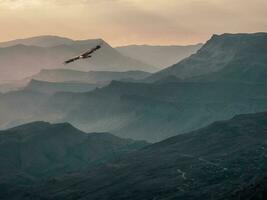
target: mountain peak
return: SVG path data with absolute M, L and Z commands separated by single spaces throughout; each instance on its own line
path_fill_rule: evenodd
M 62 127 L 68 128 L 77 129 L 71 125 L 72 124 L 66 122 L 64 123 L 52 124 L 48 122 L 42 121 L 35 121 L 33 122 L 29 122 L 29 123 L 17 126 L 10 129 L 9 130 L 15 131 L 28 130 L 32 130 L 36 129 L 40 130 L 41 129 L 45 129 L 55 127 L 59 127 L 64 128 Z
M 0 47 L 5 47 L 14 46 L 20 44 L 22 44 L 28 46 L 48 47 L 56 46 L 64 44 L 70 44 L 74 41 L 73 40 L 68 38 L 52 35 L 40 35 L 42 36 L 37 36 L 26 38 L 13 40 L 5 42 L 1 42 L 0 45 Z
M 224 72 L 216 79 L 232 79 L 232 81 L 239 81 L 256 82 L 263 81 L 266 77 L 267 72 L 266 68 L 267 56 L 267 33 L 242 33 L 234 34 L 227 33 L 220 35 L 213 35 L 196 54 L 194 54 L 178 63 L 170 67 L 156 73 L 149 78 L 151 80 L 158 80 L 168 76 L 173 75 L 183 79 L 187 79 L 214 73 L 224 70 Z
M 8 130 L 16 131 L 21 130 L 25 130 L 35 128 L 46 128 L 52 125 L 48 122 L 40 121 L 33 121 L 35 122 L 30 122 L 26 124 L 24 124 L 14 127 Z

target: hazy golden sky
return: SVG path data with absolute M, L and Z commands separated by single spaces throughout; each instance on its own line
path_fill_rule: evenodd
M 78 39 L 102 38 L 113 45 L 134 44 L 186 44 L 202 42 L 208 39 L 213 33 L 236 32 L 259 32 L 263 31 L 267 32 L 267 0 L 0 0 L 0 41 L 39 35 L 58 35 Z

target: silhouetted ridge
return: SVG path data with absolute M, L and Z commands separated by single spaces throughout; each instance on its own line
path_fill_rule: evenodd
M 100 164 L 109 160 L 116 159 L 122 156 L 126 153 L 140 149 L 148 144 L 144 141 L 137 141 L 119 138 L 108 133 L 98 133 L 88 134 L 77 129 L 69 123 L 64 123 L 52 124 L 45 122 L 39 121 L 22 125 L 6 130 L 0 131 L 0 185 L 8 185 L 10 184 L 16 187 L 32 184 L 36 181 L 54 176 L 62 175 L 68 173 L 86 169 Z
M 42 121 L 35 121 L 37 122 L 32 122 L 25 124 L 14 127 L 8 130 L 14 131 L 18 131 L 28 129 L 33 129 L 37 128 L 40 129 L 47 128 L 51 126 L 51 123 Z

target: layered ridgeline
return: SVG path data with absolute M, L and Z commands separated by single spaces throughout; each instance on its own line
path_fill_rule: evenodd
M 51 96 L 40 92 L 27 90 L 3 94 L 0 97 L 0 109 L 1 113 L 0 124 L 2 128 L 14 126 L 14 125 L 36 120 L 41 120 L 55 122 L 62 122 L 67 121 L 73 124 L 77 127 L 88 132 L 109 132 L 119 136 L 137 139 L 144 139 L 150 141 L 158 141 L 168 137 L 189 131 L 206 125 L 216 120 L 227 119 L 237 114 L 242 113 L 258 112 L 267 110 L 267 86 L 264 84 L 196 83 L 168 83 L 152 84 L 119 82 L 113 81 L 109 86 L 87 93 L 57 93 Z
M 78 70 L 83 70 L 87 71 L 92 70 L 125 71 L 132 70 L 156 71 L 156 69 L 149 65 L 125 56 L 120 53 L 115 49 L 101 39 L 90 40 L 74 41 L 69 39 L 48 37 L 44 37 L 42 42 L 42 37 L 39 37 L 37 41 L 33 38 L 22 40 L 18 40 L 3 44 L 4 47 L 0 48 L 0 61 L 1 59 L 0 68 L 1 72 L 0 76 L 0 80 L 11 80 L 16 80 L 24 78 L 39 72 L 40 70 L 45 68 L 49 69 L 54 68 L 66 68 Z M 102 48 L 96 52 L 92 58 L 75 62 L 68 65 L 61 64 L 67 59 L 79 55 L 98 44 L 102 44 Z M 61 40 L 56 42 L 55 43 L 54 39 Z
M 6 130 L 0 132 L 0 187 L 2 193 L 5 185 L 18 185 L 31 184 L 41 178 L 44 179 L 56 175 L 60 175 L 78 170 L 89 169 L 89 167 L 94 166 L 106 161 L 120 157 L 124 154 L 144 147 L 148 143 L 141 141 L 136 141 L 128 139 L 122 139 L 114 136 L 108 133 L 93 133 L 87 134 L 75 128 L 71 125 L 67 123 L 57 124 L 52 124 L 44 122 L 34 122 Z
M 0 84 L 0 92 L 6 93 L 10 91 L 18 90 L 23 88 L 37 90 L 41 89 L 41 91 L 51 91 L 52 93 L 61 91 L 70 92 L 82 92 L 90 91 L 98 87 L 102 87 L 108 85 L 112 80 L 129 81 L 133 82 L 145 79 L 152 74 L 144 71 L 127 71 L 123 72 L 109 71 L 89 71 L 89 72 L 73 70 L 65 69 L 43 69 L 38 73 L 34 75 L 24 79 L 17 81 L 8 81 L 4 83 Z
M 253 34 L 231 34 L 213 35 L 211 39 L 195 54 L 170 67 L 156 73 L 149 78 L 150 82 L 171 76 L 175 76 L 181 79 L 189 79 L 193 77 L 197 77 L 197 80 L 212 81 L 230 81 L 235 82 L 239 81 L 246 82 L 266 82 L 267 68 L 267 33 L 257 33 Z M 204 78 L 200 76 L 205 75 Z
M 58 46 L 60 45 L 69 44 L 69 45 L 74 43 L 74 41 L 68 38 L 55 36 L 51 35 L 46 35 L 48 36 L 38 36 L 29 38 L 19 39 L 9 41 L 5 42 L 1 42 L 0 45 L 1 48 L 6 47 L 14 46 L 20 44 L 28 46 L 48 47 Z
M 59 92 L 78 92 L 76 93 L 84 92 L 88 92 L 93 90 L 99 87 L 103 87 L 102 86 L 101 84 L 94 84 L 78 82 L 51 82 L 35 80 L 31 80 L 24 89 L 25 90 L 34 91 L 38 92 L 51 94 Z
M 42 70 L 37 74 L 24 81 L 31 79 L 29 83 L 24 88 L 24 90 L 28 90 L 33 91 L 44 93 L 69 92 L 88 92 L 93 90 L 97 88 L 100 88 L 109 84 L 112 80 L 131 81 L 137 81 L 149 77 L 150 73 L 142 71 L 129 71 L 123 72 L 101 71 L 94 71 L 86 72 L 78 71 L 63 69 L 57 69 L 53 70 Z
M 113 80 L 139 80 L 144 79 L 151 75 L 151 73 L 143 71 L 126 71 L 122 72 L 116 71 L 91 71 L 87 72 L 74 70 L 62 69 L 43 69 L 38 73 L 34 75 L 27 79 L 33 79 L 42 81 L 53 82 L 82 82 L 98 84 L 111 82 Z
M 201 48 L 202 44 L 195 44 L 197 45 L 179 46 L 175 45 L 167 46 L 163 46 L 141 45 L 133 45 L 117 47 L 115 48 L 124 55 L 141 61 L 145 63 L 149 64 L 158 68 L 158 69 L 162 69 L 172 65 L 175 64 L 183 59 L 188 57 L 193 54 L 198 50 Z
M 113 199 L 129 199 L 133 200 L 146 199 L 179 199 L 202 200 L 213 199 L 218 200 L 227 199 L 239 199 L 238 192 L 247 187 L 247 195 L 244 199 L 252 199 L 256 200 L 265 199 L 262 191 L 266 190 L 266 184 L 261 185 L 261 188 L 253 183 L 264 183 L 264 177 L 267 175 L 267 164 L 266 160 L 267 152 L 267 113 L 261 113 L 237 116 L 227 121 L 216 122 L 202 129 L 186 134 L 173 137 L 124 156 L 115 161 L 107 162 L 103 165 L 86 171 L 55 179 L 51 182 L 37 184 L 29 189 L 25 188 L 12 193 L 6 194 L 2 192 L 1 199 L 44 199 L 48 200 L 57 199 L 74 199 L 78 200 L 87 199 L 100 199 L 104 200 Z M 253 198 L 249 198 L 256 191 L 249 191 L 249 185 L 258 188 L 258 195 Z M 237 196 L 233 198 L 233 194 Z M 263 180 L 259 182 L 257 180 Z
M 258 69 L 265 69 L 266 64 L 265 60 L 266 56 L 267 43 L 263 42 L 267 34 L 261 33 L 257 34 L 226 34 L 219 36 L 215 36 L 209 41 L 204 46 L 199 52 L 187 59 L 190 64 L 193 57 L 199 54 L 201 58 L 198 64 L 202 66 L 196 69 L 208 67 L 212 68 L 216 67 L 224 70 L 232 68 L 232 75 L 228 73 L 228 77 L 232 77 L 232 81 L 203 81 L 183 82 L 179 81 L 169 82 L 167 77 L 160 82 L 152 84 L 142 84 L 113 82 L 110 86 L 92 93 L 81 96 L 76 96 L 72 94 L 56 95 L 50 100 L 42 110 L 40 116 L 42 120 L 42 113 L 50 113 L 44 117 L 48 121 L 55 109 L 61 118 L 55 118 L 52 120 L 62 120 L 69 121 L 81 128 L 90 131 L 109 131 L 120 136 L 156 141 L 161 140 L 170 136 L 189 131 L 206 125 L 217 120 L 227 119 L 237 114 L 263 111 L 267 110 L 267 92 L 266 77 L 259 78 L 260 75 L 264 75 L 263 71 Z M 246 81 L 239 80 L 241 79 L 234 74 L 242 74 L 244 79 L 247 71 L 248 67 L 258 75 L 253 78 Z M 237 65 L 241 61 L 248 65 Z M 215 73 L 209 73 L 211 78 Z M 171 76 L 177 76 L 174 72 Z

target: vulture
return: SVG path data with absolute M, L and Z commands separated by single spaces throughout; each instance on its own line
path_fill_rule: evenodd
M 82 59 L 86 59 L 91 57 L 94 52 L 101 48 L 101 45 L 98 45 L 93 48 L 80 55 L 69 59 L 64 62 L 64 64 L 68 64 L 77 60 Z

